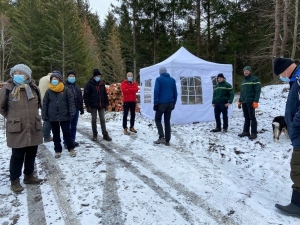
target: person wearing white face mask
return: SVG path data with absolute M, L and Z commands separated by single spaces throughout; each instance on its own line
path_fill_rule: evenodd
M 74 141 L 71 134 L 70 123 L 75 116 L 75 104 L 74 97 L 71 90 L 65 87 L 64 83 L 62 81 L 62 76 L 60 71 L 55 70 L 50 77 L 50 81 L 49 88 L 46 92 L 43 100 L 42 117 L 44 121 L 49 121 L 51 125 L 53 136 L 54 148 L 55 154 L 55 158 L 61 158 L 62 148 L 60 134 L 60 128 L 62 131 L 64 140 L 65 140 L 69 153 L 72 158 L 76 156 Z
M 83 115 L 84 114 L 83 105 L 83 101 L 82 92 L 80 88 L 76 83 L 76 73 L 73 71 L 71 70 L 67 72 L 67 80 L 65 83 L 65 87 L 69 88 L 74 96 L 75 105 L 76 111 L 75 110 L 75 115 L 72 121 L 70 121 L 71 132 L 72 138 L 74 142 L 75 147 L 77 147 L 80 145 L 79 144 L 76 140 L 77 122 L 78 124 L 79 113 L 80 111 L 80 115 Z M 65 143 L 64 147 L 67 148 L 67 146 Z
M 135 119 L 136 97 L 136 93 L 138 92 L 138 87 L 137 83 L 133 80 L 133 76 L 132 72 L 128 72 L 127 75 L 127 79 L 122 82 L 121 85 L 121 89 L 123 96 L 123 124 L 124 134 L 126 135 L 130 135 L 129 131 L 136 133 L 138 133 L 137 132 L 134 127 Z M 129 110 L 130 110 L 130 128 L 128 132 L 127 122 L 127 118 Z
M 108 98 L 106 90 L 105 83 L 101 78 L 101 74 L 99 70 L 100 69 L 94 69 L 93 72 L 93 76 L 86 84 L 84 90 L 84 95 L 83 97 L 86 108 L 88 113 L 91 113 L 91 123 L 93 135 L 92 141 L 97 141 L 97 133 L 98 135 L 97 126 L 97 112 L 98 114 L 100 119 L 100 123 L 103 136 L 103 139 L 107 141 L 111 141 L 112 140 L 108 133 L 106 129 L 105 114 L 105 110 L 107 109 L 108 105 Z
M 38 148 L 38 145 L 43 143 L 42 126 L 41 118 L 39 114 L 39 108 L 41 108 L 40 95 L 39 89 L 31 78 L 32 71 L 27 65 L 21 64 L 16 64 L 10 71 L 11 79 L 8 80 L 6 86 L 0 89 L 0 113 L 6 120 L 6 138 L 8 147 L 12 148 L 12 154 L 11 154 L 9 170 L 11 183 L 11 190 L 18 194 L 24 190 L 20 183 L 20 177 L 22 174 L 23 163 L 24 165 L 24 178 L 23 182 L 26 184 L 38 184 L 43 180 L 33 176 L 35 160 Z
M 276 58 L 274 61 L 274 72 L 277 76 L 280 75 L 280 79 L 286 82 L 290 82 L 294 77 L 294 81 L 292 81 L 286 104 L 285 113 L 285 121 L 287 125 L 288 130 L 288 134 L 291 140 L 293 148 L 290 164 L 291 171 L 290 172 L 290 177 L 292 181 L 292 193 L 291 200 L 290 204 L 286 205 L 275 204 L 275 207 L 283 212 L 288 215 L 300 217 L 300 109 L 299 111 L 300 104 L 300 100 L 299 96 L 300 90 L 300 67 L 295 64 L 293 60 L 286 58 Z

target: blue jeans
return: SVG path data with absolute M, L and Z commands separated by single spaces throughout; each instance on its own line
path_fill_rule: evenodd
M 73 139 L 72 139 L 70 127 L 70 121 L 57 121 L 53 122 L 50 122 L 52 129 L 53 136 L 54 148 L 55 152 L 62 152 L 62 148 L 60 134 L 60 128 L 61 128 L 63 135 L 64 140 L 66 141 L 67 148 L 70 152 L 70 150 L 75 148 Z
M 46 139 L 50 138 L 51 136 L 51 126 L 49 121 L 44 121 L 43 124 L 42 133 L 43 131 L 43 138 Z

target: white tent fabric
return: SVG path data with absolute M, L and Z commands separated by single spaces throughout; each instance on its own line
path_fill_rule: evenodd
M 153 97 L 155 81 L 158 76 L 159 78 L 159 68 L 162 66 L 166 67 L 169 74 L 175 79 L 177 87 L 178 95 L 177 101 L 175 109 L 172 113 L 171 122 L 173 124 L 184 124 L 189 123 L 215 120 L 214 115 L 214 110 L 212 106 L 213 86 L 212 80 L 220 73 L 223 73 L 228 83 L 232 84 L 232 64 L 219 64 L 203 60 L 193 55 L 182 46 L 178 51 L 165 60 L 159 63 L 149 67 L 143 68 L 140 71 L 140 97 L 141 113 L 146 116 L 153 119 L 155 115 L 155 111 L 153 111 Z M 182 79 L 190 79 L 199 78 L 200 76 L 201 83 L 200 87 L 194 87 L 199 92 L 202 87 L 202 100 L 201 104 L 197 103 L 189 104 L 183 101 L 183 86 Z M 232 117 L 232 107 L 229 107 L 228 117 Z M 194 86 L 189 86 L 188 90 L 193 89 Z M 190 99 L 194 99 L 194 97 L 190 97 Z

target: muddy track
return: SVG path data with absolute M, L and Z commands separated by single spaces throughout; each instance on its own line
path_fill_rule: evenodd
M 104 141 L 96 142 L 103 150 L 113 157 L 122 165 L 125 167 L 132 173 L 140 179 L 150 188 L 155 192 L 163 199 L 167 202 L 171 202 L 174 207 L 173 207 L 185 220 L 191 224 L 197 224 L 197 222 L 192 220 L 193 216 L 190 215 L 190 210 L 181 204 L 178 200 L 173 197 L 166 191 L 162 188 L 160 184 L 156 183 L 155 180 L 141 173 L 141 171 L 128 160 L 124 160 L 124 156 L 129 157 L 133 162 L 138 164 L 151 172 L 153 176 L 157 177 L 162 180 L 178 193 L 185 198 L 185 203 L 192 204 L 197 207 L 204 211 L 218 224 L 220 223 L 225 224 L 237 224 L 234 220 L 226 215 L 223 214 L 217 209 L 205 202 L 205 199 L 202 198 L 195 193 L 189 190 L 182 184 L 175 180 L 175 179 L 164 172 L 156 168 L 156 166 L 141 156 L 136 154 L 129 150 L 131 145 L 134 144 L 135 134 L 132 137 L 133 140 L 129 142 L 126 146 L 122 146 L 118 145 L 113 142 L 108 142 Z M 83 129 L 78 129 L 78 132 L 85 136 L 90 137 L 90 132 Z

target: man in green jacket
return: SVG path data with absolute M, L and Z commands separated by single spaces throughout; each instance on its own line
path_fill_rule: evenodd
M 244 74 L 244 79 L 241 84 L 241 89 L 240 96 L 238 104 L 238 108 L 242 108 L 245 120 L 243 130 L 243 132 L 237 135 L 240 137 L 249 137 L 250 141 L 257 138 L 257 121 L 255 115 L 255 109 L 258 108 L 258 104 L 260 96 L 261 90 L 261 84 L 259 80 L 256 76 L 252 75 L 252 68 L 249 66 L 245 66 L 243 70 Z M 251 136 L 249 131 L 250 129 L 250 124 L 251 126 Z
M 216 122 L 216 128 L 211 130 L 211 132 L 220 132 L 221 130 L 221 121 L 220 116 L 222 112 L 223 118 L 223 131 L 227 133 L 228 125 L 228 106 L 233 103 L 234 93 L 232 86 L 227 82 L 226 81 L 224 75 L 221 73 L 217 75 L 217 79 L 218 83 L 215 87 L 213 94 L 212 105 L 214 107 L 214 111 Z

